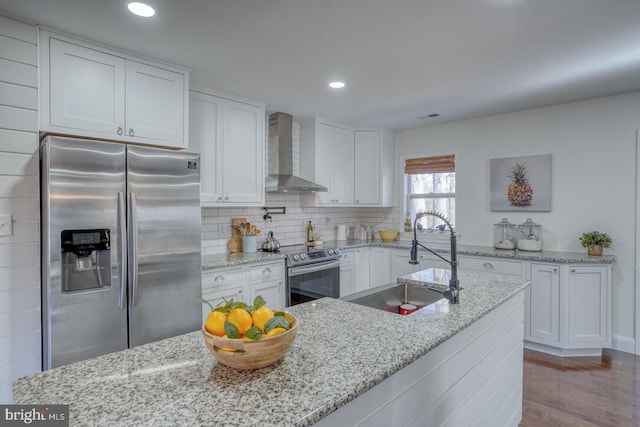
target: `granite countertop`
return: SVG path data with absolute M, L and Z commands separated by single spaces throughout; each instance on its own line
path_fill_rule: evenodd
M 330 298 L 326 298 L 288 308 L 299 321 L 299 330 L 293 346 L 283 359 L 270 367 L 249 371 L 238 371 L 219 364 L 206 348 L 200 331 L 187 334 L 58 368 L 19 379 L 14 383 L 13 396 L 17 404 L 70 404 L 70 425 L 148 426 L 167 425 L 308 426 L 336 410 L 437 346 L 525 288 L 528 284 L 524 280 L 496 274 L 461 272 L 460 305 L 450 305 L 443 300 L 406 317 Z
M 245 264 L 269 261 L 282 260 L 287 257 L 283 254 L 264 252 L 247 253 L 240 252 L 236 253 L 226 253 L 214 255 L 210 255 L 202 257 L 202 271 Z
M 538 252 L 534 252 L 514 250 L 503 250 L 490 247 L 471 245 L 462 245 L 458 244 L 457 249 L 458 255 L 500 258 L 527 261 L 535 261 L 557 263 L 587 263 L 608 264 L 616 262 L 616 256 L 606 254 L 602 256 L 590 256 L 585 252 L 542 251 Z M 410 250 L 411 245 L 411 241 L 402 241 L 384 242 L 379 240 L 367 241 L 348 240 L 346 241 L 333 241 L 324 243 L 326 247 L 334 246 L 344 249 L 363 247 L 380 247 L 404 249 Z M 424 244 L 437 253 L 450 253 L 450 247 L 448 243 Z
M 586 263 L 609 264 L 617 262 L 614 255 L 590 256 L 582 252 L 572 252 L 550 251 L 532 252 L 513 250 L 502 250 L 491 247 L 468 245 L 457 245 L 458 255 L 478 256 L 528 261 L 534 261 L 558 263 Z M 204 256 L 202 260 L 202 271 L 258 262 L 286 259 L 286 255 L 259 251 L 255 253 L 227 253 Z M 325 241 L 324 247 L 337 247 L 341 249 L 348 249 L 362 247 L 379 247 L 405 249 L 409 250 L 411 246 L 411 241 L 402 241 L 384 242 L 380 240 L 366 241 L 351 240 L 341 241 Z M 440 253 L 449 253 L 449 244 L 445 243 L 427 244 L 430 249 Z

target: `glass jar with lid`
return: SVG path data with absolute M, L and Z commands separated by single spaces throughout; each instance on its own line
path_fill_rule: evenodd
M 494 224 L 494 230 L 493 234 L 494 240 L 494 247 L 498 249 L 502 249 L 511 250 L 516 248 L 516 225 L 510 222 L 509 222 L 507 218 L 503 218 L 499 223 Z
M 525 222 L 518 225 L 517 234 L 518 241 L 517 242 L 518 249 L 524 251 L 542 251 L 542 226 L 532 221 L 529 217 Z

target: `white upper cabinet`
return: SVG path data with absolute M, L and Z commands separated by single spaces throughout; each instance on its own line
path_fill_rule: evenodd
M 264 202 L 264 144 L 265 138 L 264 115 L 264 106 L 237 101 L 207 93 L 205 89 L 190 90 L 190 139 L 189 150 L 201 154 L 201 201 L 203 206 L 262 206 Z
M 392 194 L 393 178 L 393 132 L 378 129 L 372 130 L 363 130 L 355 129 L 354 134 L 354 205 L 359 206 L 392 206 L 393 200 Z
M 301 124 L 301 139 L 300 143 L 301 157 L 301 176 L 328 188 L 328 192 L 320 192 L 313 194 L 303 194 L 300 199 L 303 206 L 346 206 L 353 205 L 353 133 L 351 129 L 316 119 Z
M 188 71 L 176 67 L 150 62 L 41 30 L 40 35 L 40 131 L 178 148 L 186 148 L 188 139 L 187 121 L 188 115 L 187 95 L 189 80 Z
M 163 141 L 177 147 L 187 147 L 187 141 L 185 137 L 185 75 L 161 68 L 133 61 L 126 61 L 126 128 L 127 136 L 153 141 Z
M 381 198 L 379 175 L 380 171 L 379 167 L 380 163 L 380 133 L 376 131 L 355 131 L 354 136 L 354 200 L 355 204 L 378 206 Z
M 392 192 L 393 180 L 393 132 L 379 129 L 355 129 L 318 119 L 301 121 L 301 152 L 300 163 L 302 176 L 328 188 L 328 192 L 320 192 L 313 194 L 303 194 L 300 199 L 302 206 L 392 206 L 393 202 Z

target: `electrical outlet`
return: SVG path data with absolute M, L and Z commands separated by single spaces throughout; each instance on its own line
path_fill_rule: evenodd
M 13 234 L 12 223 L 12 215 L 10 214 L 0 214 L 0 236 L 10 236 Z
M 228 234 L 230 234 L 230 227 L 226 224 L 220 224 L 218 230 L 218 235 L 220 236 L 224 236 Z

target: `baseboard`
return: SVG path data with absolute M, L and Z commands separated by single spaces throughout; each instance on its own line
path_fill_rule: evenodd
M 635 350 L 636 346 L 635 340 L 631 338 L 620 336 L 613 336 L 612 343 L 612 349 L 633 354 L 635 354 Z

